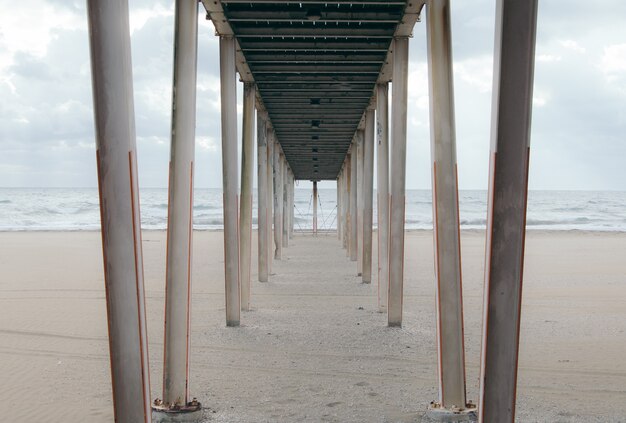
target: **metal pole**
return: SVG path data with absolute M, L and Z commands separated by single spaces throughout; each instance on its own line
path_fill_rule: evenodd
M 283 159 L 278 142 L 276 142 L 274 146 L 274 164 L 273 168 L 274 176 L 274 235 L 275 251 L 274 258 L 278 260 L 282 260 L 282 212 L 283 208 L 282 203 L 283 190 L 282 183 L 282 163 Z
M 389 252 L 389 280 L 388 303 L 388 326 L 402 326 L 403 287 L 404 237 L 405 211 L 406 140 L 407 119 L 408 52 L 408 38 L 402 37 L 394 40 L 392 99 L 392 111 L 390 165 L 391 174 L 390 185 L 390 229 Z
M 282 203 L 283 211 L 283 226 L 282 230 L 283 244 L 284 248 L 289 246 L 289 226 L 290 228 L 289 220 L 290 216 L 289 207 L 289 190 L 288 186 L 289 182 L 289 169 L 286 157 L 283 162 L 283 174 L 282 179 L 283 199 Z
M 533 79 L 537 13 L 537 0 L 520 1 L 500 0 L 496 4 L 496 19 L 493 98 L 489 193 L 486 249 L 483 329 L 480 382 L 479 422 L 513 422 L 515 418 L 516 393 L 525 235 Z
M 318 222 L 317 215 L 317 208 L 318 196 L 317 181 L 313 181 L 313 234 L 317 236 L 317 226 Z
M 364 156 L 363 152 L 364 142 L 364 137 L 363 130 L 356 130 L 357 154 L 357 233 L 357 275 L 362 277 L 363 263 L 363 226 L 364 218 L 363 220 L 364 206 L 363 183 L 364 175 L 363 171 L 364 163 Z
M 149 367 L 146 322 L 138 184 L 137 179 L 136 146 L 128 5 L 127 0 L 106 1 L 87 0 L 96 138 L 96 153 L 100 202 L 102 245 L 109 339 L 109 345 L 113 398 L 114 418 L 117 423 L 151 422 Z
M 274 229 L 273 231 L 274 213 L 273 205 L 274 201 L 274 186 L 273 182 L 274 166 L 273 164 L 274 160 L 274 135 L 268 121 L 266 125 L 267 141 L 267 181 L 268 185 L 267 208 L 267 222 L 268 232 L 267 237 L 268 259 L 268 276 L 271 275 L 273 260 L 273 246 L 274 244 L 273 239 Z
M 174 39 L 174 66 L 172 104 L 172 120 L 169 183 L 167 239 L 164 342 L 163 389 L 162 405 L 157 400 L 154 410 L 157 414 L 165 411 L 175 413 L 178 408 L 187 406 L 189 402 L 189 359 L 190 343 L 192 239 L 193 223 L 193 184 L 196 105 L 197 41 L 198 5 L 194 2 L 179 0 L 176 3 Z M 196 402 L 195 411 L 201 411 L 200 405 Z
M 242 135 L 241 180 L 240 225 L 240 261 L 241 283 L 241 309 L 245 311 L 250 310 L 251 262 L 252 214 L 252 198 L 253 182 L 254 160 L 254 125 L 256 92 L 254 83 L 244 83 Z
M 238 191 L 237 162 L 236 80 L 235 55 L 235 39 L 231 36 L 220 36 L 221 111 L 222 129 L 222 147 L 224 235 L 225 292 L 226 326 L 239 326 L 240 320 L 240 300 L 239 245 Z
M 258 163 L 257 168 L 258 198 L 257 202 L 258 214 L 257 220 L 258 224 L 258 277 L 260 282 L 268 282 L 269 273 L 268 270 L 269 265 L 268 260 L 268 236 L 269 232 L 268 223 L 268 209 L 267 205 L 268 189 L 267 166 L 268 166 L 267 155 L 267 137 L 266 130 L 267 112 L 257 112 L 257 157 Z
M 388 119 L 388 83 L 377 84 L 377 108 L 376 112 L 377 122 L 377 193 L 378 199 L 377 203 L 378 211 L 377 215 L 378 221 L 378 304 L 379 313 L 387 310 L 387 303 L 389 268 L 389 258 L 388 254 L 389 242 L 389 155 L 388 136 L 389 132 Z
M 434 241 L 436 292 L 439 400 L 431 406 L 432 412 L 453 414 L 466 409 L 466 400 L 463 319 L 460 231 L 458 207 L 458 182 L 456 153 L 453 77 L 449 0 L 436 0 L 427 4 L 427 37 L 429 73 L 431 146 L 432 166 Z
M 374 138 L 375 116 L 375 109 L 367 109 L 365 116 L 365 125 L 363 155 L 364 156 L 363 177 L 363 254 L 362 283 L 371 283 L 372 277 L 372 254 L 373 210 L 373 178 L 374 156 Z
M 357 144 L 355 139 L 352 142 L 350 158 L 350 214 L 350 240 L 349 244 L 350 256 L 351 261 L 357 261 L 358 257 L 357 238 L 357 163 Z

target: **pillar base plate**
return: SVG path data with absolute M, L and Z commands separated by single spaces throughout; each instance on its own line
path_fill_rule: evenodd
M 184 423 L 192 423 L 201 422 L 203 419 L 203 412 L 201 404 L 195 399 L 184 406 L 172 405 L 163 404 L 160 400 L 155 400 L 152 406 L 152 423 L 173 423 L 177 422 Z
M 475 405 L 471 403 L 467 404 L 465 408 L 461 409 L 457 407 L 445 408 L 436 402 L 431 402 L 424 416 L 423 423 L 430 422 L 446 422 L 450 423 L 465 422 L 473 422 L 477 421 L 477 409 Z

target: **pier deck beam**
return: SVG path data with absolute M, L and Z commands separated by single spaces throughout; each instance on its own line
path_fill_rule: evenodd
M 150 390 L 140 218 L 136 155 L 136 141 L 134 112 L 128 4 L 127 0 L 102 1 L 90 0 L 87 1 L 96 138 L 96 154 L 100 203 L 102 244 L 108 325 L 114 420 L 121 423 L 151 422 Z
M 405 214 L 406 158 L 407 110 L 408 68 L 408 37 L 399 37 L 394 40 L 393 68 L 392 75 L 392 111 L 390 165 L 391 172 L 390 185 L 390 225 L 389 258 L 388 326 L 402 326 L 403 288 L 404 240 Z
M 480 381 L 479 422 L 514 422 L 515 413 L 521 308 L 526 217 L 534 61 L 537 14 L 537 0 L 520 1 L 498 0 L 496 4 L 496 22 L 491 147 L 485 268 L 485 290 Z
M 254 130 L 255 122 L 254 118 L 255 110 L 256 91 L 254 83 L 244 83 L 243 104 L 241 175 L 240 227 L 240 263 L 241 285 L 241 309 L 245 311 L 250 310 L 251 265 L 252 211 L 252 200 L 254 161 Z
M 377 127 L 376 131 L 377 137 L 377 211 L 378 229 L 377 233 L 378 239 L 378 308 L 379 312 L 385 312 L 387 308 L 388 280 L 389 276 L 389 258 L 388 254 L 389 240 L 389 155 L 388 136 L 389 132 L 388 121 L 388 83 L 382 83 L 377 85 L 377 104 L 376 109 Z
M 257 112 L 257 159 L 258 201 L 257 216 L 258 226 L 258 278 L 260 282 L 268 282 L 269 276 L 269 259 L 268 248 L 269 244 L 268 239 L 269 233 L 268 210 L 268 181 L 267 174 L 268 170 L 267 149 L 267 113 L 261 112 Z
M 427 5 L 427 38 L 429 73 L 431 146 L 432 166 L 434 242 L 436 293 L 438 365 L 439 399 L 429 411 L 440 416 L 446 414 L 453 416 L 464 414 L 468 420 L 475 415 L 475 406 L 467 407 L 465 371 L 460 237 L 458 205 L 458 177 L 457 172 L 451 35 L 449 0 L 434 0 Z
M 222 150 L 224 218 L 224 231 L 225 291 L 226 326 L 239 326 L 241 302 L 240 292 L 239 245 L 238 193 L 237 132 L 235 46 L 235 40 L 233 36 L 223 35 L 220 39 L 221 114 L 222 128 Z
M 373 222 L 373 179 L 374 155 L 375 109 L 371 108 L 365 112 L 365 127 L 363 141 L 363 207 L 363 249 L 362 282 L 370 284 L 372 280 L 372 244 Z

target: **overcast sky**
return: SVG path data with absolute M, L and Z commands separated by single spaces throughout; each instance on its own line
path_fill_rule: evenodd
M 531 189 L 626 190 L 626 1 L 539 0 L 538 25 L 531 152 Z M 0 0 L 0 187 L 96 186 L 94 130 L 85 0 Z M 451 0 L 459 173 L 460 188 L 486 190 L 489 149 L 495 0 Z M 132 47 L 140 186 L 164 188 L 167 184 L 172 73 L 173 1 L 130 0 Z M 221 187 L 221 158 L 219 104 L 218 41 L 210 21 L 206 21 L 201 7 L 199 30 L 199 56 L 196 158 L 196 187 Z M 430 153 L 425 28 L 424 22 L 416 24 L 410 46 L 410 61 L 407 188 L 430 188 Z

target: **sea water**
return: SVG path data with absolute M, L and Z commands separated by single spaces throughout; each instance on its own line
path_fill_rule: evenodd
M 100 230 L 100 223 L 98 192 L 96 188 L 0 188 L 0 231 Z M 531 230 L 573 230 L 626 232 L 626 192 L 566 191 L 529 191 L 527 228 Z M 223 218 L 221 189 L 196 189 L 194 195 L 194 228 L 200 230 L 217 230 L 222 228 Z M 167 214 L 167 188 L 140 189 L 141 216 L 142 228 L 150 230 L 166 229 Z M 461 190 L 459 194 L 460 221 L 462 229 L 481 229 L 485 227 L 487 212 L 487 191 Z M 430 190 L 407 190 L 406 205 L 406 229 L 432 229 L 432 195 Z M 310 230 L 312 226 L 313 199 L 310 189 L 296 188 L 295 194 L 294 225 L 296 230 Z M 323 229 L 336 229 L 336 191 L 332 189 L 319 189 L 318 228 Z M 256 194 L 254 198 L 253 224 L 256 228 Z M 376 193 L 374 193 L 374 226 L 376 226 Z

